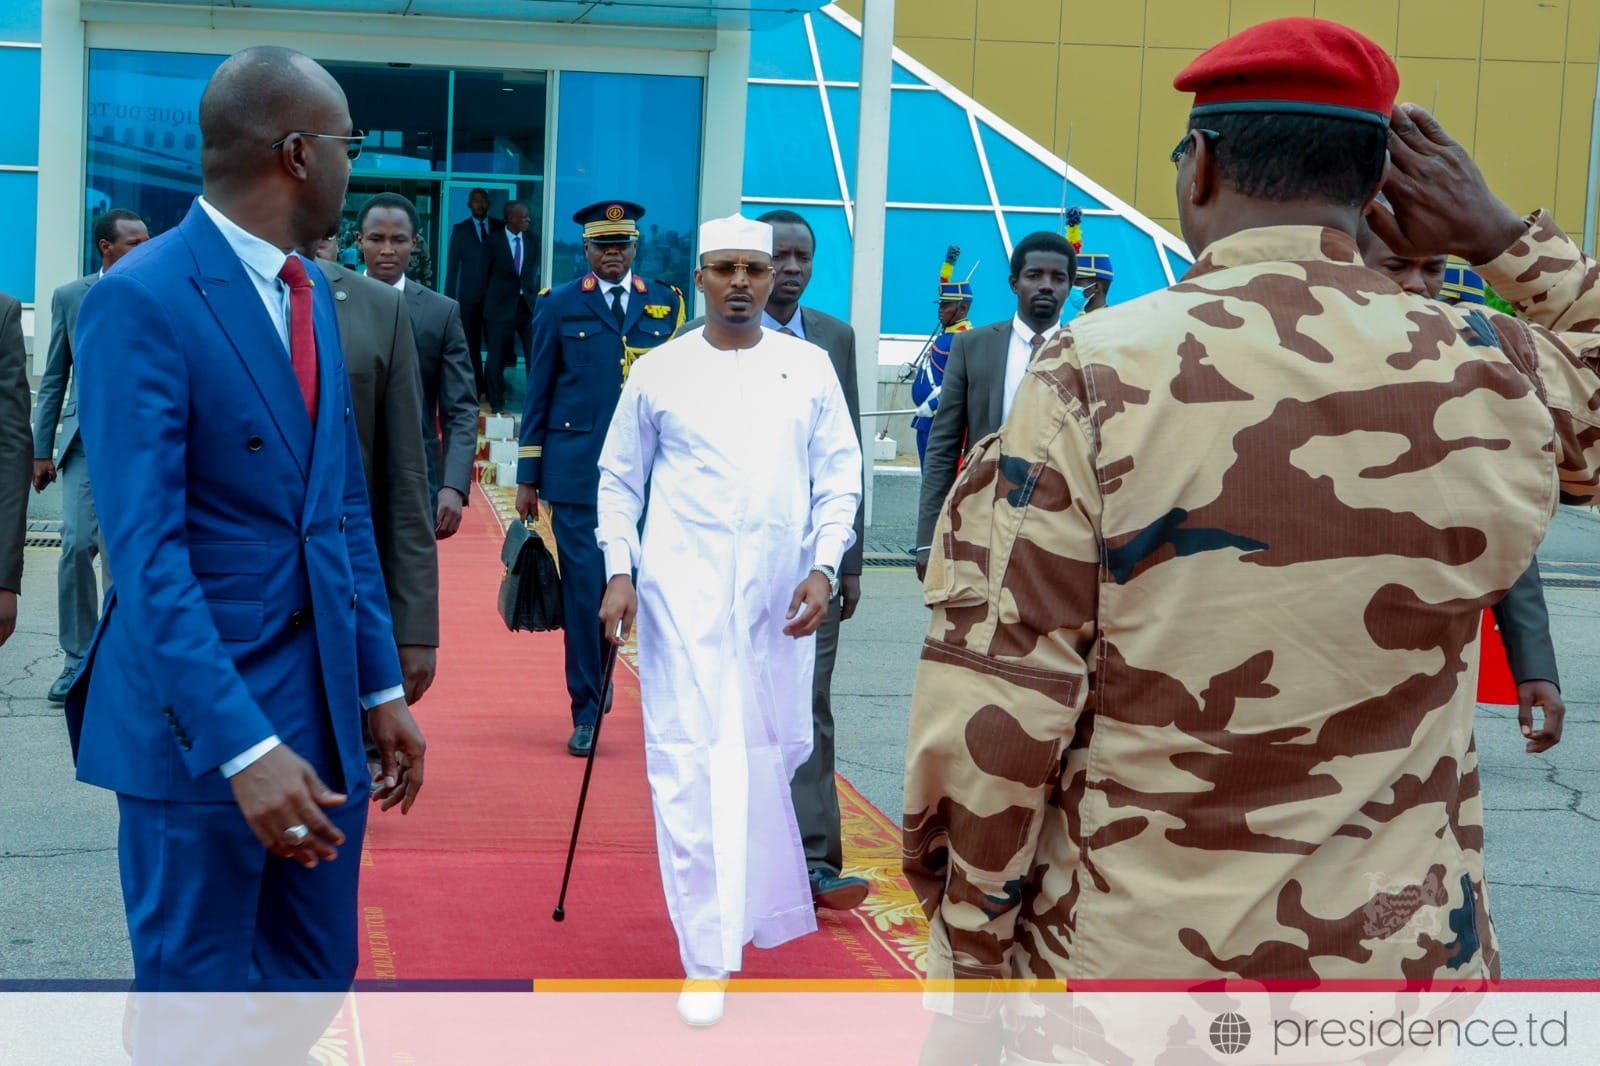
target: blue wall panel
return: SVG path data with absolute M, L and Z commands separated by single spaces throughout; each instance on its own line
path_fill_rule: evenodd
M 37 234 L 37 202 L 38 174 L 31 172 L 0 172 L 0 232 L 6 233 L 8 243 L 16 253 L 0 256 L 0 290 L 26 303 L 35 302 L 35 253 Z
M 840 193 L 821 108 L 819 92 L 815 87 L 749 85 L 748 93 L 746 152 L 743 183 L 745 193 L 764 197 L 838 200 Z
M 0 0 L 0 41 L 39 42 L 41 38 L 41 22 L 42 0 Z
M 0 164 L 9 165 L 33 166 L 38 164 L 40 87 L 40 50 L 31 48 L 0 48 L 0 100 L 5 100 L 5 117 L 0 122 Z M 7 0 L 0 0 L 1 7 Z

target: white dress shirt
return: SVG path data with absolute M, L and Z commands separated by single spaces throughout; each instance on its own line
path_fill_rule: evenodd
M 1002 423 L 1008 416 L 1016 393 L 1025 375 L 1034 352 L 1032 342 L 1036 331 L 1018 316 L 1014 316 L 1013 327 L 1009 340 L 1006 363 L 1002 409 Z M 1046 342 L 1062 329 L 1060 322 L 1055 322 L 1042 332 Z
M 287 358 L 289 354 L 289 288 L 278 276 L 290 254 L 240 227 L 201 196 L 198 203 L 218 229 L 243 265 L 275 328 Z M 252 764 L 282 742 L 274 735 L 254 745 L 220 767 L 222 775 L 230 778 Z M 360 704 L 367 709 L 404 696 L 404 686 L 362 695 Z
M 609 282 L 595 274 L 599 290 L 604 297 L 607 308 L 611 308 L 612 302 L 611 290 L 618 285 L 623 289 L 620 300 L 625 315 L 629 306 L 629 300 L 633 287 L 633 275 L 631 269 L 625 273 L 623 278 L 615 282 Z
M 402 272 L 399 276 L 397 280 L 393 283 L 393 287 L 402 292 L 406 291 L 407 279 L 406 273 Z
M 797 304 L 789 321 L 780 323 L 764 308 L 762 314 L 762 327 L 775 331 L 780 331 L 786 328 L 792 332 L 798 339 L 807 340 L 800 308 Z

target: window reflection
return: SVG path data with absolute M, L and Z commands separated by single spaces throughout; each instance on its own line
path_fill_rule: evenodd
M 544 153 L 547 77 L 544 72 L 490 72 L 458 71 L 455 79 L 454 118 L 451 164 L 453 171 L 484 174 L 541 174 L 544 169 Z
M 408 65 L 324 64 L 347 94 L 350 112 L 357 127 L 368 132 L 358 170 L 409 173 L 446 169 L 449 70 L 412 67 Z

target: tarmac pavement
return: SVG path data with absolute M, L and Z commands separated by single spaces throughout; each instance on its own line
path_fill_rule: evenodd
M 1492 900 L 1507 977 L 1600 978 L 1600 958 L 1592 947 L 1600 923 L 1600 701 L 1600 514 L 1564 507 L 1540 553 L 1549 588 L 1548 597 L 1568 708 L 1565 740 L 1545 756 L 1527 756 L 1511 709 L 1480 708 L 1478 742 L 1487 814 L 1487 854 Z M 113 796 L 74 781 L 60 709 L 43 698 L 62 663 L 56 641 L 55 578 L 57 550 L 28 549 L 19 630 L 0 652 L 0 981 L 130 978 L 131 967 L 116 864 L 116 811 Z M 856 617 L 844 625 L 834 683 L 840 771 L 892 819 L 899 819 L 908 699 L 927 620 L 918 585 L 903 550 L 911 546 L 918 479 L 914 473 L 878 477 L 863 600 Z M 34 518 L 48 521 L 52 488 L 37 500 Z

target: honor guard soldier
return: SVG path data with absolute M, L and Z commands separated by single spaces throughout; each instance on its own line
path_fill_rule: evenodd
M 917 413 L 911 421 L 916 434 L 920 467 L 925 456 L 928 438 L 936 411 L 945 370 L 955 335 L 972 328 L 968 317 L 973 297 L 970 272 L 967 280 L 953 281 L 953 268 L 960 249 L 951 245 L 940 273 L 938 304 L 939 329 L 912 384 L 912 400 L 917 406 Z
M 550 503 L 561 568 L 565 630 L 565 666 L 574 729 L 567 749 L 572 756 L 587 756 L 592 742 L 601 684 L 602 638 L 598 614 L 606 570 L 595 539 L 599 455 L 625 379 L 634 360 L 672 337 L 685 318 L 684 295 L 670 284 L 638 278 L 632 270 L 644 208 L 632 202 L 608 199 L 581 209 L 572 217 L 581 227 L 590 273 L 542 293 L 535 312 L 518 465 L 517 511 L 525 517 L 537 514 L 540 497 Z
M 1074 288 L 1067 301 L 1068 313 L 1064 315 L 1064 321 L 1070 321 L 1079 315 L 1103 308 L 1107 304 L 1109 291 L 1113 278 L 1113 267 L 1110 255 L 1105 253 L 1087 253 L 1082 250 L 1082 208 L 1073 205 L 1066 212 L 1066 238 L 1072 246 L 1076 257 Z

